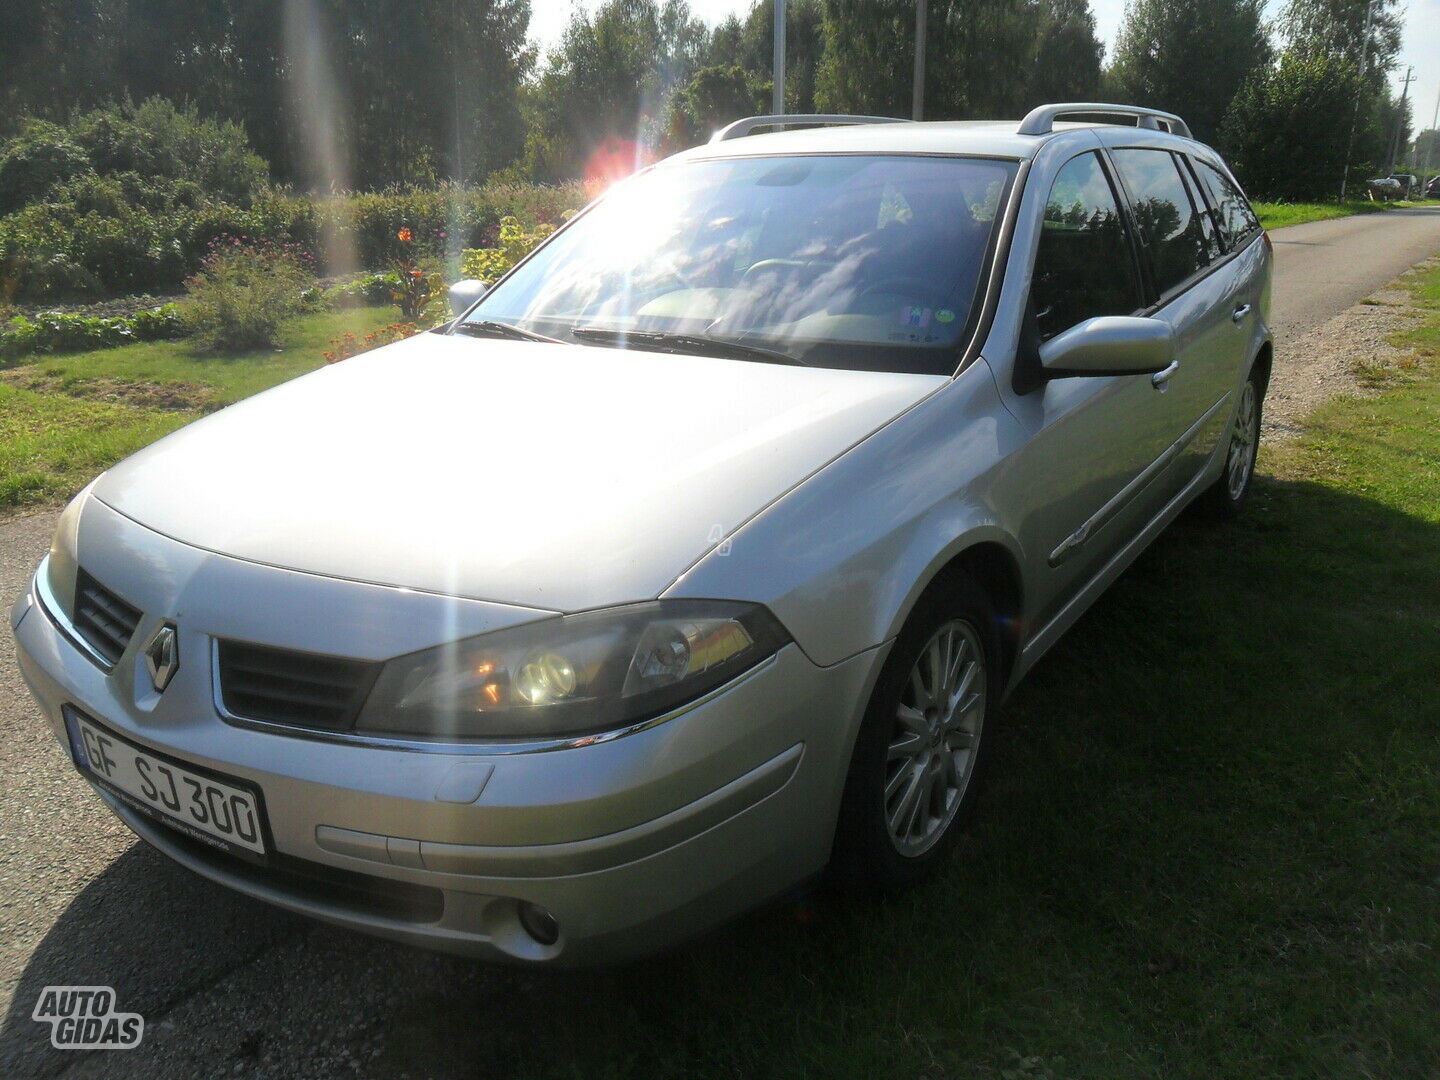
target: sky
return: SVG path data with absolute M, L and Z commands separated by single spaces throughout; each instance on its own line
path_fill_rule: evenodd
M 1405 16 L 1404 37 L 1399 69 L 1391 74 L 1397 91 L 1407 65 L 1414 64 L 1416 81 L 1411 84 L 1412 112 L 1417 130 L 1430 127 L 1440 88 L 1440 0 L 1409 0 Z M 583 0 L 532 0 L 532 34 L 547 48 L 558 41 L 574 4 Z M 1096 17 L 1098 34 L 1108 47 L 1113 45 L 1124 12 L 1124 0 L 1090 0 Z M 696 16 L 713 25 L 731 13 L 744 14 L 750 10 L 753 0 L 688 0 Z M 1268 8 L 1272 15 L 1280 8 L 1282 0 L 1269 0 Z M 589 0 L 581 5 L 592 9 L 596 0 Z

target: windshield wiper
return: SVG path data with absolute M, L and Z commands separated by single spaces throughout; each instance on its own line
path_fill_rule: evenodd
M 454 328 L 454 333 L 462 333 L 470 336 L 491 337 L 515 340 L 554 343 L 562 343 L 558 339 L 527 330 L 511 324 L 492 320 L 458 322 Z
M 644 350 L 684 353 L 768 362 L 796 366 L 808 366 L 801 360 L 783 352 L 731 340 L 702 335 L 653 331 L 627 331 L 601 327 L 576 327 L 569 332 L 575 337 L 604 344 L 631 345 Z

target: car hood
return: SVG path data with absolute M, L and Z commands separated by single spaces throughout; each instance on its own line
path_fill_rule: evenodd
M 292 381 L 214 414 L 141 451 L 104 475 L 93 492 L 105 504 L 161 534 L 223 555 L 312 573 L 567 612 L 653 597 L 743 521 L 947 380 L 936 376 L 813 369 L 722 359 L 424 334 Z

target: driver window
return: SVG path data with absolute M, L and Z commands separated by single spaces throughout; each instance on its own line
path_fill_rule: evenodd
M 1047 200 L 1030 292 L 1042 341 L 1086 319 L 1099 316 L 1131 314 L 1140 306 L 1138 280 L 1115 194 L 1096 153 L 1090 152 L 1073 159 L 1060 170 Z

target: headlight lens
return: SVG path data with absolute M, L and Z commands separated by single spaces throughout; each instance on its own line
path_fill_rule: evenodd
M 722 601 L 672 600 L 556 618 L 479 636 L 392 660 L 385 665 L 356 723 L 357 730 L 453 739 L 545 737 L 599 732 L 656 716 L 700 696 L 774 654 L 789 638 L 777 620 L 762 606 Z

